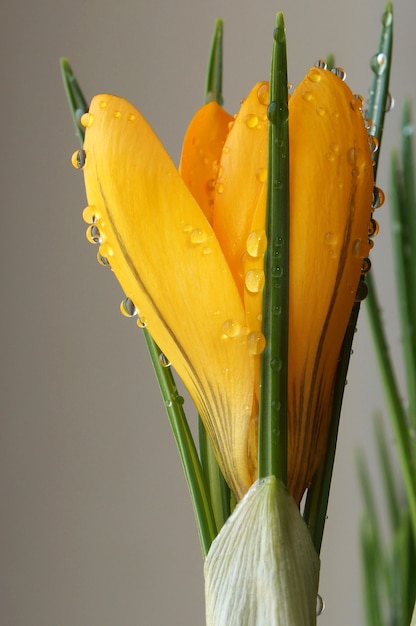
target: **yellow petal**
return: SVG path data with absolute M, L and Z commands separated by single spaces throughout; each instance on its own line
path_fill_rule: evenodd
M 213 231 L 157 137 L 137 110 L 123 99 L 109 95 L 98 95 L 91 102 L 84 146 L 86 156 L 84 171 L 87 197 L 103 242 L 102 249 L 126 294 L 135 304 L 142 320 L 146 320 L 151 335 L 172 363 L 187 387 L 203 419 L 222 470 L 235 494 L 240 497 L 253 481 L 249 465 L 248 442 L 253 391 L 253 369 L 247 346 L 247 335 L 240 331 L 245 326 L 245 314 L 235 283 Z
M 266 112 L 269 94 L 267 82 L 257 83 L 243 103 L 226 140 L 220 162 L 215 191 L 214 204 L 213 225 L 242 296 L 244 292 L 243 257 L 246 251 L 246 242 L 255 209 L 266 180 L 267 170 L 267 140 L 268 124 Z
M 329 71 L 313 67 L 294 92 L 289 104 L 290 144 L 290 253 L 289 352 L 289 487 L 298 502 L 312 478 L 325 448 L 334 378 L 338 358 L 360 278 L 362 260 L 368 253 L 368 226 L 370 218 L 373 181 L 373 171 L 367 133 L 356 101 L 347 85 Z
M 206 558 L 204 570 L 205 578 L 206 620 L 207 626 L 315 626 L 319 572 L 319 561 L 307 527 L 295 503 L 285 487 L 274 477 L 268 477 L 254 484 L 239 504 L 214 541 Z
M 182 177 L 199 205 L 210 222 L 212 221 L 214 190 L 215 181 L 222 149 L 229 130 L 229 126 L 234 119 L 214 101 L 200 108 L 192 119 L 185 135 L 179 169 Z

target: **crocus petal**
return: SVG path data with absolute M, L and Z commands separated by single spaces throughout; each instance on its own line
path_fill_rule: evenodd
M 223 109 L 216 102 L 212 101 L 200 108 L 195 115 L 189 125 L 184 139 L 179 169 L 182 177 L 209 221 L 212 222 L 213 203 L 215 179 L 217 175 L 218 165 L 224 143 L 229 130 L 229 125 L 233 122 L 233 118 Z
M 260 193 L 265 185 L 267 170 L 267 142 L 268 122 L 266 113 L 269 94 L 267 83 L 262 82 L 257 84 L 244 101 L 226 140 L 221 157 L 215 190 L 213 222 L 213 226 L 242 295 L 244 291 L 244 282 L 242 258 L 246 250 L 246 240 Z
M 100 251 L 108 260 L 126 294 L 133 301 L 152 336 L 174 366 L 187 387 L 203 419 L 222 470 L 237 497 L 241 497 L 253 480 L 249 463 L 248 444 L 253 391 L 253 369 L 247 346 L 247 336 L 238 330 L 245 325 L 245 315 L 240 296 L 219 244 L 208 222 L 157 137 L 137 110 L 122 98 L 100 94 L 93 99 L 86 124 L 84 173 L 88 202 L 102 241 Z
M 313 546 L 310 534 L 297 506 L 285 487 L 274 477 L 268 477 L 254 484 L 239 504 L 214 541 L 207 556 L 204 569 L 205 578 L 206 620 L 207 626 L 314 626 L 316 622 L 316 612 L 319 572 L 319 559 Z
M 368 235 L 373 184 L 373 171 L 368 139 L 357 101 L 346 84 L 329 71 L 313 67 L 294 92 L 289 104 L 290 145 L 290 273 L 289 322 L 289 487 L 296 500 L 300 500 L 314 473 L 325 449 L 334 377 L 342 343 L 359 283 L 363 259 L 369 252 Z

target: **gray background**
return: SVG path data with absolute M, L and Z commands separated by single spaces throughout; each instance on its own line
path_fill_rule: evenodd
M 82 176 L 70 164 L 70 155 L 78 147 L 61 84 L 58 59 L 68 55 L 88 98 L 98 92 L 113 92 L 131 99 L 148 118 L 174 158 L 178 158 L 183 131 L 202 98 L 207 54 L 216 17 L 225 18 L 225 95 L 227 108 L 233 113 L 254 82 L 267 77 L 275 12 L 284 9 L 287 29 L 290 82 L 296 84 L 313 61 L 332 51 L 347 72 L 351 89 L 366 96 L 371 76 L 368 61 L 377 48 L 383 0 L 322 0 L 318 2 L 254 0 L 116 0 L 5 0 L 0 8 L 2 163 L 1 171 L 2 341 L 0 487 L 1 514 L 0 585 L 0 626 L 147 626 L 204 624 L 202 563 L 193 514 L 174 445 L 139 330 L 117 312 L 122 293 L 111 274 L 98 266 L 93 248 L 85 241 L 81 212 L 85 204 Z M 364 313 L 361 317 L 349 377 L 322 559 L 321 590 L 327 606 L 320 625 L 362 624 L 360 576 L 357 536 L 360 505 L 353 452 L 361 445 L 373 460 L 372 413 L 384 405 Z M 386 167 L 391 146 L 396 143 L 400 109 L 405 96 L 415 96 L 415 0 L 396 1 L 396 36 L 392 86 L 397 105 L 389 117 L 379 181 L 387 191 Z M 388 202 L 377 214 L 381 227 L 372 259 L 382 291 L 384 314 L 393 346 L 399 344 L 390 253 Z

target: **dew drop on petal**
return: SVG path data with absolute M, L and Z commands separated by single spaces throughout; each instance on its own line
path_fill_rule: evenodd
M 147 326 L 147 322 L 146 318 L 142 317 L 141 318 L 139 314 L 138 317 L 138 318 L 136 323 L 139 328 L 144 328 Z
M 375 219 L 371 218 L 369 223 L 368 230 L 368 236 L 370 237 L 374 237 L 378 234 L 379 230 L 379 225 L 377 221 Z
M 377 139 L 375 136 L 371 135 L 369 135 L 368 140 L 370 148 L 371 153 L 373 154 L 376 152 L 377 152 L 379 144 Z
M 164 353 L 161 353 L 159 356 L 159 360 L 162 366 L 166 368 L 170 367 L 171 365 L 171 363 Z
M 190 234 L 190 239 L 191 243 L 195 244 L 199 244 L 203 243 L 206 239 L 207 235 L 205 231 L 201 229 L 193 229 L 191 233 Z
M 84 208 L 84 209 L 82 213 L 82 217 L 84 221 L 88 224 L 92 224 L 95 222 L 96 218 L 95 210 L 96 210 L 94 206 L 89 205 Z
M 104 256 L 100 253 L 101 245 L 100 248 L 97 253 L 97 260 L 100 265 L 104 267 L 109 267 L 110 265 L 108 258 Z
M 121 117 L 121 112 L 117 110 L 117 111 L 114 112 L 114 116 L 117 120 L 118 119 Z
M 346 79 L 346 74 L 345 70 L 341 67 L 336 67 L 331 69 L 331 72 L 343 81 L 347 80 Z
M 87 228 L 86 234 L 87 240 L 91 243 L 95 244 L 99 244 L 102 243 L 102 239 L 101 234 L 98 228 L 95 224 L 93 224 Z
M 257 92 L 257 96 L 260 103 L 266 106 L 268 105 L 269 101 L 269 87 L 268 83 L 262 83 L 259 87 Z
M 256 170 L 256 178 L 258 182 L 263 183 L 266 181 L 267 175 L 267 169 L 265 168 L 260 168 Z
M 366 297 L 368 293 L 368 288 L 365 282 L 361 280 L 359 283 L 355 296 L 355 302 L 359 302 L 363 301 Z
M 106 258 L 108 262 L 108 257 L 114 256 L 113 255 L 113 251 L 110 245 L 106 242 L 105 242 L 100 245 L 99 250 L 98 252 L 100 256 Z
M 312 100 L 313 96 L 310 91 L 304 91 L 302 94 L 302 98 L 306 101 L 308 102 Z
M 80 124 L 86 128 L 88 128 L 92 126 L 94 119 L 94 115 L 87 112 L 81 116 L 80 123 L 82 123 Z
M 73 154 L 71 158 L 71 162 L 73 166 L 77 169 L 82 169 L 84 166 L 86 162 L 86 154 L 84 150 L 78 150 L 73 153 Z
M 105 109 L 107 106 L 107 102 L 105 100 L 101 100 L 99 104 L 99 108 L 101 109 Z
M 246 126 L 251 129 L 255 128 L 258 126 L 259 122 L 257 115 L 253 114 L 247 114 L 244 118 L 243 120 Z
M 371 267 L 371 262 L 369 258 L 364 258 L 362 262 L 361 271 L 362 274 L 364 275 L 368 273 L 370 271 Z
M 240 333 L 241 329 L 241 325 L 238 321 L 229 319 L 225 321 L 222 327 L 222 329 L 224 337 L 233 338 L 233 337 L 237 337 Z
M 372 204 L 372 209 L 376 209 L 380 207 L 384 204 L 385 199 L 385 195 L 382 189 L 376 186 L 375 185 L 373 189 Z
M 121 301 L 120 306 L 120 311 L 122 315 L 129 318 L 134 317 L 137 313 L 136 307 L 135 306 L 133 302 L 130 298 L 126 297 Z
M 250 333 L 247 338 L 248 352 L 252 355 L 258 355 L 262 353 L 265 348 L 266 344 L 265 336 L 260 332 L 256 331 Z
M 256 230 L 251 232 L 248 236 L 246 244 L 246 248 L 249 255 L 254 258 L 258 258 L 263 255 L 266 249 L 267 245 L 267 239 L 266 234 L 264 230 Z
M 315 83 L 320 82 L 321 78 L 321 76 L 320 72 L 316 69 L 313 68 L 309 70 L 307 74 L 307 79 L 312 82 Z
M 257 293 L 261 292 L 264 286 L 265 278 L 263 270 L 257 270 L 253 269 L 248 271 L 245 276 L 245 285 L 248 291 L 252 293 Z

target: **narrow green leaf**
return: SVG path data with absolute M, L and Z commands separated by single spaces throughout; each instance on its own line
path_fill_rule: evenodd
M 389 91 L 389 83 L 393 44 L 393 7 L 391 2 L 387 2 L 382 18 L 382 26 L 379 45 L 377 53 L 371 59 L 371 68 L 374 73 L 373 81 L 370 92 L 369 104 L 367 114 L 372 121 L 371 130 L 371 134 L 377 138 L 379 149 L 381 145 L 384 126 L 384 119 L 390 98 Z M 374 175 L 376 178 L 380 149 L 373 154 L 374 168 Z
M 274 475 L 286 484 L 287 480 L 287 390 L 288 338 L 289 264 L 289 145 L 288 100 L 286 42 L 283 13 L 277 14 L 272 53 L 270 84 L 270 103 L 268 108 L 269 132 L 266 226 L 268 244 L 264 262 L 265 284 L 263 295 L 263 333 L 266 339 L 266 347 L 261 356 L 261 389 L 259 423 L 259 478 Z M 279 368 L 274 367 L 276 363 L 282 364 Z
M 83 114 L 88 111 L 88 105 L 86 100 L 78 83 L 70 65 L 66 58 L 62 58 L 60 62 L 63 81 L 75 127 L 77 133 L 82 144 L 83 143 L 85 132 L 85 128 L 80 124 L 80 119 Z
M 180 397 L 170 368 L 162 365 L 160 358 L 162 353 L 145 328 L 144 335 L 172 429 L 179 453 L 192 500 L 203 554 L 206 555 L 217 532 L 215 521 L 210 501 L 209 494 L 196 449 L 183 408 L 183 398 Z
M 223 21 L 218 19 L 215 26 L 214 34 L 209 59 L 205 92 L 205 102 L 216 101 L 219 105 L 223 105 L 222 84 L 223 50 Z

